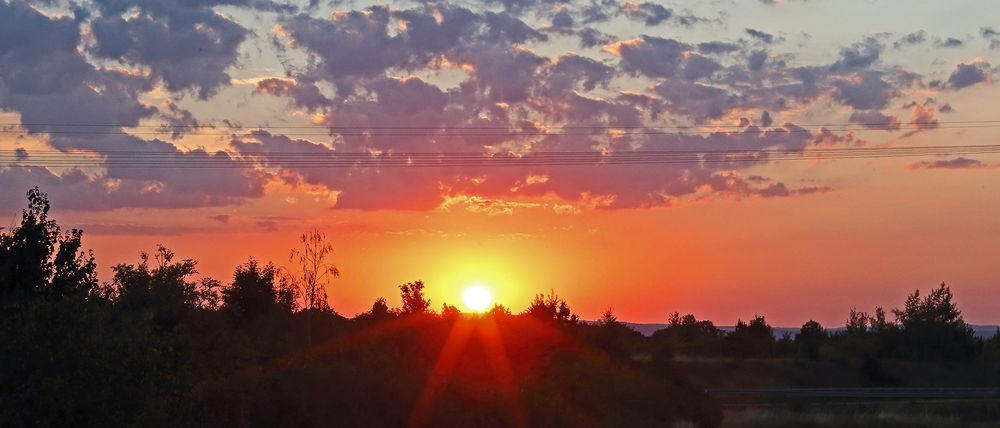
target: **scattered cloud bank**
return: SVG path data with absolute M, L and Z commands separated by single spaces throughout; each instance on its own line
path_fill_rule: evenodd
M 945 94 L 991 83 L 997 71 L 987 59 L 976 58 L 955 64 L 946 79 L 926 82 L 921 74 L 885 62 L 885 51 L 928 43 L 951 50 L 972 42 L 956 38 L 932 38 L 921 30 L 889 37 L 861 36 L 824 64 L 799 62 L 787 34 L 749 27 L 735 38 L 697 41 L 663 36 L 662 27 L 718 26 L 725 16 L 701 16 L 687 9 L 648 2 L 489 0 L 482 3 L 426 2 L 400 6 L 345 6 L 329 15 L 318 13 L 318 4 L 295 5 L 265 0 L 236 0 L 131 2 L 95 0 L 87 2 L 0 2 L 0 110 L 17 114 L 26 133 L 42 136 L 53 151 L 94 154 L 108 162 L 99 171 L 34 167 L 0 168 L 0 204 L 18 205 L 26 188 L 39 184 L 65 207 L 83 210 L 198 207 L 236 204 L 264 196 L 266 184 L 276 181 L 327 188 L 338 208 L 428 210 L 452 204 L 494 215 L 531 198 L 557 198 L 545 207 L 632 208 L 666 206 L 681 198 L 703 194 L 780 197 L 820 193 L 828 187 L 793 188 L 779 181 L 748 180 L 741 172 L 753 164 L 719 159 L 711 162 L 592 168 L 540 164 L 514 168 L 382 168 L 370 165 L 342 168 L 305 167 L 278 154 L 297 153 L 322 156 L 349 151 L 399 157 L 408 152 L 501 154 L 528 157 L 551 151 L 746 150 L 773 149 L 806 150 L 813 146 L 864 144 L 852 133 L 804 129 L 789 120 L 799 112 L 826 103 L 849 112 L 849 121 L 866 128 L 915 133 L 937 128 L 937 114 L 953 111 L 951 104 L 914 104 L 909 122 L 888 111 L 916 90 Z M 251 40 L 267 40 L 285 69 L 283 74 L 258 79 L 253 94 L 285 100 L 290 118 L 301 114 L 330 129 L 331 137 L 304 139 L 265 130 L 247 130 L 226 137 L 228 148 L 214 152 L 182 148 L 177 142 L 200 123 L 199 116 L 178 106 L 178 99 L 209 103 L 233 84 L 233 70 L 246 65 L 240 50 Z M 173 169 L 121 167 L 126 152 L 170 154 L 180 159 L 209 157 L 226 168 Z M 567 133 L 555 130 L 622 125 L 728 126 L 714 133 L 666 128 L 664 132 Z M 126 130 L 149 121 L 180 126 L 158 139 Z M 341 126 L 407 129 L 390 137 L 337 131 Z M 226 14 L 232 12 L 273 18 L 275 28 L 256 28 Z M 56 124 L 103 124 L 96 133 L 66 132 Z M 620 37 L 609 22 L 628 21 L 640 36 Z M 960 158 L 918 166 L 924 168 L 971 167 Z M 31 166 L 32 152 L 22 148 L 16 161 Z M 266 231 L 280 226 L 277 221 L 262 219 L 255 224 Z M 172 101 L 154 106 L 147 101 L 154 92 Z M 998 32 L 984 26 L 980 37 L 996 42 Z M 453 134 L 455 130 L 488 129 L 496 132 Z M 763 5 L 782 6 L 781 0 L 760 0 Z M 565 39 L 582 50 L 565 50 Z

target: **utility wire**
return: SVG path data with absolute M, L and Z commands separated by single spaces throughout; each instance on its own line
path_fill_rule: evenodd
M 823 131 L 841 132 L 905 131 L 947 129 L 987 129 L 1000 128 L 1000 123 L 995 124 L 971 125 L 927 125 L 910 128 L 885 128 L 863 127 L 839 128 L 806 128 L 798 127 L 790 129 L 786 128 L 749 128 L 738 131 L 729 131 L 698 129 L 673 132 L 654 129 L 639 129 L 616 131 L 617 128 L 598 128 L 587 130 L 552 132 L 544 130 L 528 130 L 520 132 L 513 132 L 508 129 L 484 132 L 480 131 L 472 132 L 462 130 L 458 131 L 445 129 L 435 132 L 430 131 L 414 132 L 363 132 L 353 131 L 349 132 L 333 130 L 329 132 L 286 132 L 279 135 L 300 137 L 309 136 L 332 136 L 378 138 L 393 137 L 520 137 L 543 136 L 603 136 L 654 135 L 676 136 L 687 135 L 707 135 L 723 133 L 729 135 L 780 134 L 810 134 Z M 156 136 L 177 134 L 178 130 L 128 132 L 124 131 L 49 130 L 36 132 L 57 135 L 115 135 Z M 210 136 L 233 136 L 228 132 L 198 132 L 191 135 Z M 0 129 L 0 134 L 27 134 L 30 132 L 6 129 Z M 244 136 L 254 136 L 245 131 Z
M 362 125 L 323 125 L 319 124 L 301 125 L 273 125 L 261 124 L 257 125 L 205 124 L 172 124 L 140 125 L 103 123 L 30 122 L 28 123 L 0 122 L 0 127 L 89 127 L 174 129 L 217 129 L 221 128 L 237 130 L 248 129 L 334 129 L 357 130 L 425 130 L 455 129 L 482 130 L 507 130 L 519 128 L 519 126 L 432 126 Z M 659 125 L 637 124 L 577 124 L 579 125 L 544 126 L 545 129 L 681 129 L 720 128 L 746 128 L 746 125 L 729 125 L 721 124 L 699 125 Z M 845 126 L 868 127 L 883 127 L 890 128 L 904 125 L 899 122 L 842 122 L 838 123 L 789 124 L 787 126 L 808 127 L 841 127 Z M 991 120 L 938 121 L 937 124 L 1000 124 L 1000 119 Z M 521 126 L 522 129 L 535 129 Z M 775 128 L 786 126 L 782 124 Z
M 118 151 L 96 154 L 49 151 L 30 152 L 26 158 L 15 150 L 0 150 L 0 163 L 8 167 L 30 167 L 35 166 L 77 168 L 102 167 L 133 168 L 325 168 L 366 167 L 380 168 L 407 167 L 462 167 L 630 165 L 713 163 L 744 163 L 801 160 L 864 159 L 1000 154 L 1000 144 L 994 145 L 879 147 L 842 148 L 696 151 L 692 150 L 659 151 L 589 152 L 540 152 L 489 154 L 461 152 L 441 153 L 388 153 L 380 154 L 330 151 L 322 153 L 274 152 L 242 152 L 214 154 L 200 151 L 190 152 L 154 152 Z

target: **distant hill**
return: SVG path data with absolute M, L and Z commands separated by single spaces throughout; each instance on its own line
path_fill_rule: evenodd
M 657 323 L 632 323 L 626 322 L 625 324 L 644 335 L 649 336 L 656 331 L 665 328 L 669 324 Z M 1000 326 L 996 325 L 970 325 L 972 328 L 976 337 L 985 338 L 991 337 L 996 333 Z M 794 337 L 798 332 L 800 328 L 790 327 L 774 327 L 774 333 L 776 337 L 780 337 L 786 334 L 788 334 Z M 719 326 L 718 329 L 728 332 L 734 330 L 735 326 Z M 829 331 L 842 331 L 844 327 L 827 329 Z

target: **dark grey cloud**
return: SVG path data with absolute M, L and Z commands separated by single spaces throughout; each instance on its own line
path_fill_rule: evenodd
M 852 123 L 859 124 L 867 128 L 872 129 L 896 130 L 901 127 L 901 120 L 897 117 L 890 114 L 886 114 L 876 110 L 859 110 L 852 113 L 849 119 Z
M 709 42 L 703 42 L 698 44 L 697 47 L 698 51 L 704 54 L 722 54 L 735 52 L 741 49 L 740 45 L 732 43 L 717 41 L 713 41 Z
M 751 28 L 746 28 L 744 32 L 753 38 L 760 41 L 766 44 L 772 44 L 781 40 L 780 38 L 772 34 L 759 30 Z
M 332 101 L 322 94 L 314 82 L 306 80 L 304 81 L 297 81 L 292 79 L 272 78 L 267 78 L 258 82 L 255 89 L 255 93 L 268 94 L 276 96 L 289 98 L 294 105 L 309 111 L 316 111 L 332 105 Z
M 898 92 L 896 88 L 885 80 L 882 72 L 869 70 L 833 81 L 834 90 L 831 95 L 841 103 L 857 110 L 864 110 L 881 109 L 887 106 L 889 102 Z
M 980 83 L 990 82 L 993 71 L 989 62 L 982 60 L 973 62 L 959 64 L 953 72 L 949 76 L 947 82 L 948 87 L 954 89 L 962 89 Z
M 570 12 L 566 10 L 561 10 L 553 14 L 551 21 L 551 30 L 563 34 L 572 34 L 575 28 L 575 21 Z
M 196 123 L 192 115 L 170 103 L 162 111 L 141 101 L 139 96 L 153 89 L 155 77 L 126 70 L 99 68 L 90 63 L 79 48 L 82 44 L 82 16 L 67 17 L 49 16 L 23 3 L 2 3 L 0 9 L 0 109 L 18 112 L 27 132 L 48 135 L 45 141 L 55 150 L 88 152 L 108 160 L 110 164 L 98 171 L 71 170 L 55 173 L 42 168 L 21 166 L 3 171 L 5 182 L 3 198 L 19 198 L 24 189 L 39 184 L 66 198 L 66 205 L 81 209 L 111 209 L 125 207 L 185 207 L 238 203 L 245 199 L 262 196 L 266 175 L 236 167 L 180 171 L 164 168 L 131 168 L 111 161 L 129 161 L 124 152 L 155 152 L 183 159 L 190 157 L 208 158 L 225 163 L 234 162 L 226 153 L 184 152 L 169 142 L 156 139 L 147 140 L 123 133 L 121 126 L 135 126 L 143 119 L 159 116 L 169 123 Z M 110 124 L 106 127 L 88 128 L 88 132 L 74 133 L 75 128 L 54 128 L 53 124 Z M 33 154 L 28 150 L 21 162 L 31 166 Z
M 989 167 L 990 166 L 978 160 L 962 157 L 958 157 L 948 160 L 924 161 L 913 164 L 908 167 L 911 169 L 976 169 Z
M 893 47 L 896 49 L 900 49 L 907 46 L 912 45 L 920 44 L 926 42 L 926 32 L 923 30 L 918 30 L 918 31 L 907 34 L 903 36 L 893 43 Z
M 685 60 L 685 54 L 691 51 L 692 46 L 676 40 L 644 35 L 639 39 L 617 43 L 616 48 L 621 58 L 622 66 L 625 71 L 657 78 L 674 76 L 677 70 Z
M 169 91 L 195 90 L 200 98 L 205 99 L 229 83 L 230 79 L 227 69 L 236 64 L 239 46 L 248 36 L 250 31 L 215 12 L 213 6 L 231 2 L 162 0 L 151 2 L 122 2 L 118 0 L 96 0 L 96 4 L 102 13 L 89 24 L 95 41 L 92 52 L 98 57 L 121 61 L 132 66 L 142 65 L 149 68 L 153 76 L 161 79 Z M 252 3 L 232 2 L 238 5 L 268 7 L 266 2 Z
M 628 3 L 623 7 L 625 15 L 630 19 L 643 21 L 648 26 L 655 26 L 664 22 L 674 16 L 674 11 L 659 4 L 649 2 L 645 2 L 640 4 Z
M 759 71 L 763 69 L 765 63 L 768 58 L 768 52 L 763 50 L 759 50 L 751 53 L 747 61 L 748 68 L 752 71 Z
M 47 16 L 19 3 L 0 4 L 0 108 L 40 123 L 75 119 L 132 125 L 153 117 L 169 124 L 198 125 L 198 118 L 172 101 L 152 107 L 141 102 L 160 83 L 177 98 L 193 92 L 207 99 L 229 83 L 231 69 L 240 65 L 237 51 L 252 34 L 216 9 L 224 4 L 245 11 L 272 10 L 280 24 L 271 37 L 286 64 L 285 75 L 259 80 L 253 92 L 287 99 L 290 108 L 331 129 L 331 136 L 303 140 L 256 130 L 233 136 L 227 153 L 181 150 L 170 141 L 132 136 L 47 135 L 46 140 L 56 150 L 89 151 L 110 161 L 100 172 L 55 172 L 34 168 L 2 170 L 3 178 L 18 184 L 47 183 L 77 192 L 67 203 L 92 209 L 151 206 L 185 207 L 236 204 L 261 196 L 268 180 L 284 180 L 289 186 L 323 186 L 336 196 L 336 208 L 432 210 L 451 196 L 468 195 L 494 199 L 549 195 L 602 208 L 629 208 L 668 205 L 677 198 L 712 193 L 754 198 L 805 195 L 830 190 L 821 186 L 794 188 L 781 182 L 742 177 L 748 163 L 728 162 L 608 168 L 600 174 L 542 165 L 520 168 L 303 168 L 274 154 L 380 153 L 391 158 L 406 152 L 467 152 L 530 157 L 541 151 L 614 150 L 707 150 L 779 148 L 802 150 L 813 145 L 865 145 L 854 133 L 814 132 L 774 121 L 830 99 L 853 108 L 852 122 L 890 121 L 898 129 L 900 120 L 882 111 L 906 89 L 920 84 L 920 75 L 881 63 L 882 39 L 870 38 L 843 48 L 836 59 L 824 64 L 802 65 L 794 54 L 776 49 L 780 36 L 752 28 L 737 42 L 684 40 L 644 35 L 621 41 L 594 23 L 629 19 L 636 28 L 659 25 L 683 26 L 707 20 L 654 2 L 495 0 L 486 5 L 422 2 L 407 6 L 353 7 L 322 17 L 313 9 L 296 10 L 267 2 L 170 0 L 138 3 L 98 0 L 96 9 L 67 17 Z M 700 135 L 543 135 L 547 127 L 603 124 L 706 123 L 745 118 L 739 131 Z M 115 150 L 154 152 L 184 159 L 208 157 L 230 168 L 176 171 L 115 166 Z M 334 132 L 342 125 L 420 127 L 426 135 L 400 135 L 390 138 Z M 580 53 L 555 53 L 541 41 L 575 35 L 584 48 L 604 47 L 615 59 Z M 908 124 L 915 132 L 936 127 L 935 109 L 925 105 Z M 463 136 L 445 135 L 446 130 L 465 127 L 500 128 L 498 135 Z M 45 34 L 23 46 L 8 41 L 30 33 Z M 252 219 L 261 228 L 277 227 L 275 219 Z M 104 68 L 119 61 L 128 69 Z M 617 85 L 627 79 L 633 93 Z M 29 130 L 43 135 L 49 128 L 39 127 Z M 252 158 L 256 168 L 242 168 Z
M 593 28 L 588 27 L 580 30 L 578 34 L 580 39 L 581 46 L 585 48 L 590 48 L 609 44 L 615 41 L 615 38 L 600 31 Z
M 948 38 L 936 40 L 935 45 L 941 48 L 955 48 L 964 46 L 964 42 L 962 40 L 952 37 L 948 37 Z
M 872 66 L 879 58 L 881 53 L 882 45 L 877 39 L 869 37 L 863 41 L 841 49 L 840 58 L 836 63 L 832 65 L 832 69 L 837 70 L 864 69 Z

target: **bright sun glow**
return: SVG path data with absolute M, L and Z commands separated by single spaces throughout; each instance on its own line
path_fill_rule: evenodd
M 467 309 L 477 312 L 483 312 L 488 310 L 493 301 L 493 295 L 491 290 L 486 286 L 479 284 L 475 284 L 466 288 L 463 294 L 463 302 Z

